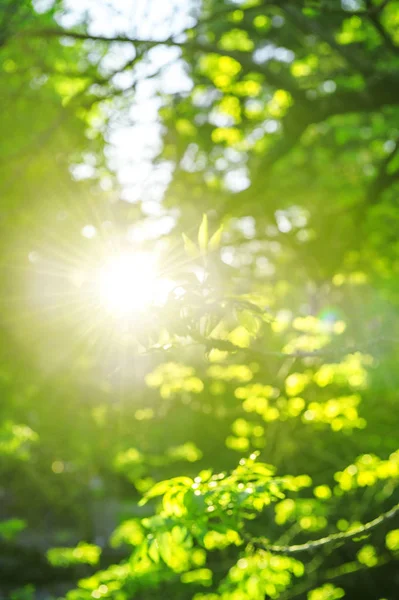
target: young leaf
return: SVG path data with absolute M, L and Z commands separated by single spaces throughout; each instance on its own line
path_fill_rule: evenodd
M 256 335 L 259 331 L 260 325 L 258 318 L 248 310 L 243 310 L 241 311 L 237 311 L 237 317 L 240 324 L 242 326 L 252 335 Z
M 214 251 L 218 249 L 220 245 L 222 235 L 223 231 L 223 226 L 220 226 L 212 236 L 209 241 L 208 248 L 210 251 Z
M 202 220 L 198 233 L 198 241 L 199 247 L 202 252 L 205 252 L 207 248 L 208 242 L 208 219 L 206 214 L 204 214 Z
M 184 243 L 185 250 L 188 256 L 195 257 L 198 255 L 198 250 L 197 246 L 193 243 L 187 235 L 183 233 L 182 235 Z
M 149 545 L 148 554 L 151 559 L 154 563 L 158 563 L 159 561 L 159 552 L 158 541 L 154 538 L 150 543 Z

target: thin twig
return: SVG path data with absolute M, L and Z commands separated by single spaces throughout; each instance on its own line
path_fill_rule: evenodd
M 312 551 L 331 544 L 350 541 L 357 537 L 362 537 L 369 534 L 372 531 L 388 521 L 399 515 L 399 502 L 388 511 L 382 514 L 373 520 L 355 529 L 345 532 L 336 533 L 319 539 L 301 544 L 286 546 L 271 545 L 263 538 L 257 538 L 247 537 L 247 541 L 255 547 L 278 554 L 293 554 Z

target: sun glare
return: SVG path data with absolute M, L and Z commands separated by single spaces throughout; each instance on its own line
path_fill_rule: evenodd
M 125 317 L 131 314 L 143 312 L 152 305 L 164 303 L 168 294 L 174 286 L 173 282 L 160 276 L 158 271 L 156 258 L 151 253 L 141 253 L 119 255 L 109 258 L 99 271 L 98 278 L 98 293 L 101 304 L 113 315 L 117 317 Z

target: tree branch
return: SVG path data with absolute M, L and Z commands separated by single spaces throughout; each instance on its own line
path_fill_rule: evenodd
M 382 24 L 379 18 L 379 15 L 383 7 L 382 8 L 378 7 L 378 10 L 372 10 L 375 8 L 370 0 L 366 0 L 367 7 L 368 9 L 367 16 L 369 20 L 379 34 L 381 38 L 392 53 L 396 55 L 398 54 L 399 50 L 398 46 L 394 42 Z M 387 3 L 383 3 L 384 5 Z
M 347 64 L 364 75 L 368 75 L 373 71 L 372 66 L 361 57 L 352 52 L 342 45 L 337 42 L 332 35 L 315 20 L 304 16 L 300 10 L 291 5 L 285 4 L 283 8 L 284 12 L 290 17 L 294 24 L 301 28 L 302 31 L 309 32 L 315 35 L 320 39 L 326 42 L 332 50 L 334 50 L 343 57 Z
M 374 5 L 370 8 L 357 10 L 344 10 L 341 8 L 335 8 L 327 6 L 309 6 L 314 10 L 319 10 L 323 14 L 333 14 L 343 16 L 349 18 L 353 16 L 360 16 L 358 17 L 368 16 L 371 14 L 379 14 L 386 6 L 390 0 L 384 0 L 378 5 Z
M 399 178 L 399 171 L 392 173 L 388 173 L 387 169 L 391 162 L 397 154 L 399 150 L 399 141 L 396 141 L 393 149 L 381 163 L 377 176 L 371 184 L 366 197 L 366 206 L 374 205 L 377 204 L 383 192 L 392 185 L 393 182 Z
M 264 75 L 268 83 L 278 88 L 281 88 L 289 92 L 296 100 L 304 102 L 306 99 L 304 92 L 297 87 L 295 79 L 288 72 L 284 73 L 276 73 L 270 69 L 264 64 L 259 64 L 253 60 L 250 53 L 236 50 L 228 50 L 221 48 L 216 44 L 203 43 L 196 40 L 177 41 L 172 37 L 161 40 L 155 40 L 132 38 L 128 36 L 119 36 L 107 37 L 100 35 L 94 35 L 87 33 L 68 31 L 58 28 L 46 28 L 46 29 L 26 31 L 22 35 L 32 37 L 65 37 L 74 39 L 110 43 L 128 43 L 148 49 L 161 45 L 206 53 L 212 53 L 233 58 L 248 72 L 256 72 Z
M 351 541 L 358 537 L 363 537 L 395 517 L 399 514 L 399 502 L 388 511 L 382 514 L 373 520 L 355 529 L 345 532 L 336 533 L 314 541 L 307 542 L 302 544 L 287 546 L 282 546 L 270 545 L 266 539 L 262 538 L 252 538 L 246 535 L 246 540 L 255 547 L 274 553 L 287 555 L 313 551 L 325 546 L 336 543 Z

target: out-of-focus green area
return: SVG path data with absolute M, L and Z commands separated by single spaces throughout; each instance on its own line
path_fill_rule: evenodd
M 398 391 L 399 225 L 399 2 L 378 0 L 231 0 L 161 3 L 157 0 L 89 3 L 1 0 L 0 5 L 0 329 L 0 598 L 13 600 L 170 599 L 193 600 L 334 599 L 394 600 L 398 597 L 399 509 Z

